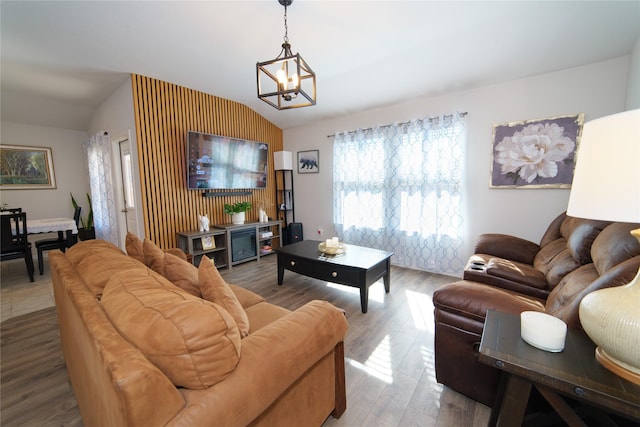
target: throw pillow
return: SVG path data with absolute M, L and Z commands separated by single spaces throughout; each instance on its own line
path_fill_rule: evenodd
M 146 238 L 143 243 L 143 248 L 145 264 L 150 268 L 167 279 L 171 282 L 192 295 L 197 297 L 201 297 L 198 275 L 198 269 L 188 262 L 179 258 L 174 255 L 166 253 L 151 241 Z
M 249 334 L 249 320 L 245 311 L 234 293 L 226 282 L 219 273 L 213 262 L 208 257 L 203 256 L 199 266 L 198 271 L 200 290 L 204 299 L 215 303 L 221 306 L 230 313 L 236 323 L 243 338 Z
M 190 295 L 157 274 L 147 269 L 119 273 L 114 274 L 105 287 L 101 303 L 107 315 L 120 334 L 135 346 L 177 386 L 193 389 L 203 389 L 215 384 L 227 377 L 236 367 L 240 359 L 241 339 L 237 326 L 228 312 L 218 305 Z
M 125 243 L 125 247 L 128 255 L 145 264 L 143 248 L 143 243 L 134 233 L 128 232 L 126 236 Z
M 200 289 L 199 283 L 198 268 L 192 264 L 172 254 L 165 253 L 164 262 L 164 277 L 174 284 L 176 285 L 190 294 L 200 298 L 202 295 Z
M 145 238 L 143 242 L 143 249 L 144 263 L 150 268 L 156 272 L 164 276 L 164 260 L 165 254 L 163 250 L 158 247 L 155 243 L 150 240 Z

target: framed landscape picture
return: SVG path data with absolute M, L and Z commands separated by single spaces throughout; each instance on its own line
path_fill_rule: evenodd
M 492 157 L 490 180 L 490 188 L 570 188 L 572 183 L 577 151 L 581 136 L 585 113 L 580 114 L 494 125 L 493 130 Z
M 6 145 L 2 144 L 0 147 L 0 189 L 5 190 L 46 189 L 55 189 L 56 185 L 51 148 L 45 147 L 22 146 L 14 145 Z
M 310 150 L 308 151 L 303 151 L 297 152 L 298 160 L 298 173 L 319 173 L 319 150 Z

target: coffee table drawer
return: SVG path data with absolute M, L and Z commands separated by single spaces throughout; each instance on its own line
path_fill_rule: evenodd
M 321 280 L 337 283 L 354 285 L 357 286 L 358 282 L 358 268 L 336 265 L 328 262 L 320 263 L 294 257 L 283 260 L 283 265 L 285 269 Z

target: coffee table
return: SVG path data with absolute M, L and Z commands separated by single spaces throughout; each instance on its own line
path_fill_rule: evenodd
M 277 249 L 278 279 L 278 285 L 283 285 L 284 269 L 303 275 L 321 280 L 355 287 L 360 289 L 361 308 L 363 313 L 367 313 L 368 305 L 368 287 L 383 277 L 385 292 L 390 293 L 390 258 L 394 253 L 375 249 L 352 245 L 345 245 L 344 253 L 336 255 L 329 255 L 321 253 L 318 249 L 319 241 L 306 240 L 284 246 Z
M 520 316 L 512 314 L 489 310 L 486 317 L 479 352 L 479 360 L 503 371 L 500 389 L 491 413 L 489 426 L 509 426 L 522 425 L 531 390 L 534 386 L 564 421 L 569 425 L 585 425 L 573 408 L 560 396 L 567 396 L 593 409 L 598 408 L 621 415 L 636 422 L 640 422 L 640 386 L 615 375 L 600 365 L 594 356 L 595 344 L 579 329 L 568 329 L 564 349 L 561 353 L 552 353 L 537 349 L 522 340 L 520 334 Z

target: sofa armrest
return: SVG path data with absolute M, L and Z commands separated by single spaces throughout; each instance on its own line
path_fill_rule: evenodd
M 182 250 L 178 248 L 172 248 L 167 250 L 164 252 L 175 256 L 185 261 L 189 261 L 186 253 Z
M 247 425 L 270 406 L 280 396 L 319 361 L 334 351 L 344 340 L 348 326 L 346 319 L 342 311 L 325 301 L 313 301 L 251 334 L 242 340 L 241 355 L 240 361 L 232 374 L 224 380 L 206 390 L 182 390 L 187 403 L 185 410 L 169 424 L 175 426 L 193 425 L 196 420 L 210 420 L 217 425 L 226 426 Z
M 502 234 L 489 234 L 481 234 L 475 246 L 475 253 L 480 254 L 485 254 L 513 261 L 517 261 L 525 264 L 532 265 L 536 255 L 541 249 L 539 245 L 533 242 L 513 236 Z

